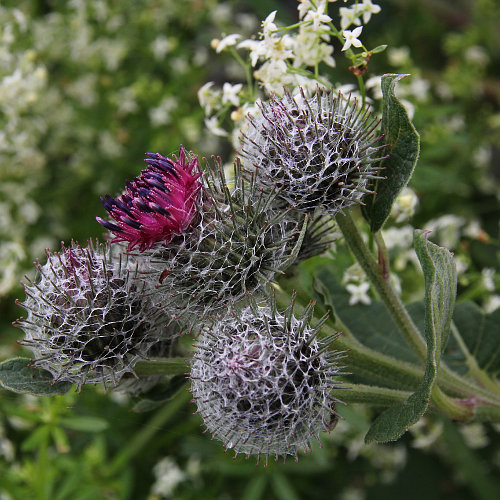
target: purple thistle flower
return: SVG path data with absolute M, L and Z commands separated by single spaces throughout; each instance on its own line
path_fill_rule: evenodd
M 138 245 L 140 252 L 151 248 L 157 242 L 167 245 L 175 235 L 181 235 L 197 215 L 197 204 L 201 187 L 198 157 L 194 155 L 190 161 L 186 156 L 185 149 L 181 146 L 178 157 L 174 161 L 158 153 L 146 153 L 150 157 L 144 160 L 149 165 L 131 182 L 127 180 L 125 193 L 115 198 L 108 195 L 100 199 L 114 223 L 96 216 L 96 220 L 116 236 L 111 242 L 128 242 L 129 251 Z

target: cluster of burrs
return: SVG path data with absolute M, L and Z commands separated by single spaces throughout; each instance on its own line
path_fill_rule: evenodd
M 379 122 L 354 101 L 319 89 L 314 95 L 272 97 L 249 122 L 248 131 L 242 136 L 241 159 L 237 158 L 230 173 L 225 173 L 219 158 L 211 158 L 201 167 L 197 156 L 180 149 L 179 155 L 169 158 L 158 153 L 148 153 L 147 166 L 118 196 L 101 198 L 110 219 L 96 218 L 115 237 L 108 243 L 82 247 L 74 243 L 57 253 L 48 252 L 46 265 L 36 264 L 38 278 L 25 284 L 27 318 L 17 322 L 27 333 L 23 343 L 33 349 L 34 365 L 52 372 L 55 381 L 72 381 L 80 388 L 86 381 L 115 387 L 134 374 L 134 365 L 162 345 L 171 345 L 180 331 L 198 333 L 191 365 L 191 390 L 207 429 L 236 453 L 284 456 L 308 448 L 321 430 L 330 429 L 336 421 L 336 399 L 332 397 L 340 354 L 331 349 L 332 339 L 322 339 L 318 331 L 324 319 L 312 327 L 312 306 L 308 306 L 299 318 L 294 315 L 294 300 L 279 313 L 269 286 L 290 267 L 329 248 L 336 232 L 331 216 L 360 201 L 377 175 L 381 138 L 374 132 Z

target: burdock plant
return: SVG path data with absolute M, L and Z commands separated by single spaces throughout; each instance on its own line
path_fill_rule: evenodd
M 198 410 L 208 431 L 237 454 L 265 456 L 267 461 L 269 456 L 292 455 L 297 456 L 299 450 L 309 450 L 313 439 L 319 440 L 319 432 L 332 429 L 337 420 L 336 406 L 338 401 L 330 392 L 339 385 L 337 379 L 341 371 L 338 361 L 344 353 L 327 349 L 335 337 L 318 339 L 317 335 L 325 317 L 314 326 L 310 325 L 313 307 L 312 302 L 298 318 L 294 314 L 293 299 L 284 312 L 278 312 L 275 303 L 256 305 L 252 304 L 228 317 L 207 326 L 198 339 L 191 364 L 191 388 Z
M 203 203 L 198 213 L 197 224 L 167 245 L 157 245 L 145 253 L 148 269 L 143 273 L 147 282 L 155 284 L 155 290 L 151 292 L 154 301 L 164 306 L 172 313 L 172 317 L 191 328 L 192 324 L 216 315 L 224 315 L 229 307 L 264 291 L 267 284 L 275 279 L 276 275 L 284 272 L 297 258 L 307 224 L 302 218 L 289 218 L 288 209 L 278 210 L 272 207 L 276 194 L 275 190 L 265 191 L 259 189 L 254 172 L 243 172 L 237 160 L 234 165 L 234 186 L 230 191 L 220 160 L 214 159 L 205 170 Z
M 373 117 L 368 108 L 358 105 L 357 99 L 345 97 L 340 93 L 318 89 L 311 97 L 303 91 L 295 97 L 288 92 L 281 98 L 273 95 L 268 102 L 260 101 L 259 112 L 255 117 L 249 116 L 249 125 L 241 140 L 241 154 L 245 167 L 255 169 L 259 185 L 266 190 L 276 189 L 283 200 L 301 212 L 311 212 L 320 208 L 332 216 L 361 200 L 365 193 L 370 192 L 368 185 L 371 180 L 376 178 L 383 149 L 382 136 L 376 131 L 380 121 Z
M 34 355 L 33 366 L 45 369 L 53 375 L 54 382 L 65 381 L 75 383 L 79 390 L 84 383 L 98 383 L 107 388 L 116 386 L 124 375 L 134 373 L 134 365 L 138 360 L 147 358 L 149 347 L 164 337 L 165 330 L 161 321 L 161 313 L 154 309 L 144 294 L 139 281 L 134 279 L 138 266 L 129 257 L 112 250 L 109 245 L 89 243 L 85 248 L 75 242 L 55 253 L 47 252 L 47 261 L 43 266 L 36 262 L 37 278 L 24 284 L 26 299 L 20 305 L 28 312 L 27 318 L 20 318 L 15 325 L 24 329 L 25 337 L 21 343 L 30 348 Z

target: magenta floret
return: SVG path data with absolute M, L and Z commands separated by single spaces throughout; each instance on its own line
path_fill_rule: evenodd
M 148 158 L 144 161 L 149 165 L 131 182 L 127 182 L 125 193 L 115 198 L 108 195 L 100 199 L 114 222 L 97 217 L 97 221 L 116 236 L 111 242 L 128 242 L 129 251 L 137 246 L 141 252 L 150 248 L 156 243 L 168 244 L 174 236 L 182 234 L 195 218 L 201 187 L 198 157 L 194 155 L 191 160 L 186 154 L 185 149 L 181 146 L 178 157 L 173 160 L 158 153 L 147 153 Z

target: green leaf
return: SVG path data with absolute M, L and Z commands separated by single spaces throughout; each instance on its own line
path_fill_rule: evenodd
M 147 398 L 142 399 L 136 403 L 132 409 L 132 411 L 138 413 L 151 411 L 163 405 L 167 401 L 173 398 L 186 383 L 186 377 L 182 374 L 175 375 L 169 379 L 166 385 L 159 393 L 155 391 Z
M 42 369 L 32 367 L 30 359 L 26 358 L 13 358 L 0 363 L 0 385 L 4 388 L 17 393 L 30 394 L 37 396 L 48 396 L 65 394 L 72 387 L 72 383 L 68 382 L 55 382 L 51 373 Z
M 322 268 L 318 273 L 314 283 L 314 289 L 320 296 L 320 302 L 326 305 L 350 332 L 364 345 L 379 352 L 403 361 L 418 364 L 418 358 L 409 347 L 399 332 L 397 327 L 383 303 L 379 301 L 374 301 L 370 305 L 360 304 L 349 305 L 350 294 L 336 279 L 332 272 L 327 268 Z M 419 303 L 412 306 L 412 311 L 416 324 L 423 323 L 423 306 Z
M 427 409 L 437 375 L 441 354 L 448 336 L 456 293 L 456 270 L 452 255 L 448 250 L 427 241 L 426 233 L 422 231 L 414 231 L 414 246 L 423 270 L 425 283 L 425 338 L 427 346 L 427 356 L 425 373 L 420 387 L 404 402 L 394 406 L 385 411 L 374 421 L 365 438 L 365 442 L 380 441 L 384 442 L 396 440 L 412 425 L 418 421 Z
M 41 448 L 48 443 L 50 438 L 51 432 L 51 425 L 41 425 L 33 430 L 33 431 L 23 443 L 22 442 L 21 449 L 24 451 L 36 450 L 37 448 Z
M 376 47 L 369 52 L 372 52 L 373 54 L 377 53 L 380 53 L 386 50 L 387 46 L 388 45 L 384 44 Z
M 280 500 L 299 500 L 299 497 L 287 477 L 280 473 L 276 473 L 271 476 L 271 484 L 276 497 Z
M 259 475 L 250 478 L 247 483 L 246 487 L 243 493 L 242 500 L 262 500 L 264 492 L 267 482 L 267 477 L 264 475 Z
M 76 416 L 74 417 L 70 417 L 64 418 L 60 420 L 60 424 L 64 427 L 70 429 L 78 431 L 87 432 L 100 432 L 105 430 L 109 427 L 109 423 L 105 420 L 101 418 L 97 417 L 89 416 Z
M 363 198 L 365 204 L 362 208 L 363 215 L 370 224 L 371 231 L 376 232 L 380 230 L 389 216 L 393 203 L 400 192 L 407 184 L 411 178 L 418 159 L 420 146 L 420 138 L 404 107 L 395 95 L 396 82 L 409 75 L 387 74 L 382 77 L 383 104 L 382 121 L 382 132 L 388 145 L 388 157 L 381 161 L 381 173 L 386 179 L 376 181 L 371 187 L 375 191 L 375 195 L 368 195 Z
M 488 315 L 474 303 L 468 301 L 456 304 L 453 318 L 456 329 L 443 356 L 449 366 L 458 372 L 464 374 L 469 370 L 471 361 L 476 364 L 478 368 L 491 375 L 497 375 L 500 371 L 500 307 Z

